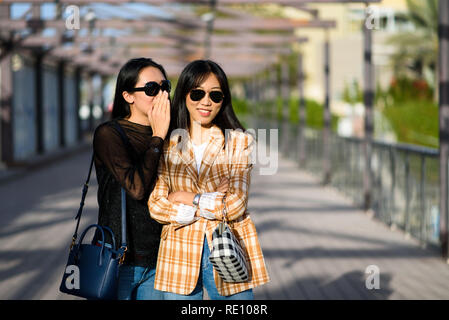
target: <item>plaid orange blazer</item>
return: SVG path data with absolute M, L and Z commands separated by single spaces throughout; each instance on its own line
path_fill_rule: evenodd
M 164 146 L 164 154 L 159 165 L 157 182 L 148 202 L 151 217 L 163 225 L 155 279 L 155 289 L 186 295 L 190 294 L 196 286 L 200 270 L 203 242 L 206 234 L 209 248 L 212 248 L 212 234 L 223 217 L 223 201 L 224 193 L 219 193 L 215 201 L 215 209 L 210 211 L 214 213 L 216 220 L 202 218 L 188 225 L 180 225 L 173 219 L 177 216 L 178 205 L 169 201 L 168 196 L 171 192 L 184 191 L 198 193 L 215 192 L 222 178 L 229 177 L 229 188 L 225 200 L 228 220 L 247 255 L 250 275 L 250 281 L 239 283 L 224 283 L 214 269 L 214 280 L 219 293 L 225 297 L 269 282 L 269 278 L 256 230 L 247 208 L 247 204 L 251 170 L 253 166 L 251 159 L 251 154 L 255 140 L 248 134 L 238 130 L 230 130 L 224 149 L 225 138 L 222 132 L 217 126 L 212 126 L 209 141 L 204 153 L 198 176 L 192 144 L 186 131 L 171 135 L 171 139 Z

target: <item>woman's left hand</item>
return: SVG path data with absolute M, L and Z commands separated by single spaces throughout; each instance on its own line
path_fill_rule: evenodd
M 195 193 L 182 191 L 175 191 L 177 192 L 173 192 L 168 195 L 168 199 L 170 202 L 177 203 L 181 203 L 183 204 L 192 206 L 193 204 L 193 200 L 195 196 Z

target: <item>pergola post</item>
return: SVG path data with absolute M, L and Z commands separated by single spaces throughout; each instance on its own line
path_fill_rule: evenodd
M 264 83 L 266 88 L 265 93 L 265 98 L 264 117 L 269 119 L 270 115 L 270 107 L 275 95 L 274 93 L 274 89 L 272 79 L 271 68 L 267 68 L 266 73 L 265 71 Z
M 254 102 L 256 114 L 257 115 L 259 114 L 259 110 L 258 105 L 260 101 L 260 95 L 259 91 L 257 74 L 254 74 L 252 77 L 252 84 L 254 95 Z
M 303 66 L 303 54 L 300 52 L 298 55 L 298 89 L 299 93 L 298 116 L 298 148 L 299 164 L 302 168 L 305 164 L 305 156 L 306 158 L 305 149 L 305 136 L 304 138 L 306 123 L 306 106 L 304 92 L 304 79 L 305 81 Z
M 372 60 L 372 29 L 365 23 L 363 24 L 364 46 L 364 103 L 365 107 L 364 126 L 364 136 L 363 147 L 365 168 L 363 180 L 364 192 L 364 209 L 367 210 L 371 208 L 372 202 L 372 172 L 371 167 L 372 145 L 374 129 L 373 116 L 373 108 L 375 92 L 374 79 L 374 70 Z M 366 9 L 366 15 L 368 15 L 368 11 Z
M 250 102 L 250 94 L 249 79 L 245 79 L 243 82 L 244 93 L 244 97 L 247 102 Z
M 251 83 L 251 79 L 249 78 L 248 77 L 245 81 L 245 89 L 246 97 L 247 101 L 251 104 L 251 108 L 253 104 L 253 95 Z
M 58 65 L 57 76 L 58 77 L 57 82 L 58 83 L 57 90 L 58 97 L 59 119 L 60 128 L 59 133 L 59 147 L 65 147 L 66 143 L 65 134 L 65 117 L 66 113 L 65 98 L 65 93 L 66 95 L 64 83 L 65 73 L 65 61 L 60 61 Z
M 261 103 L 265 103 L 265 102 L 267 99 L 267 86 L 266 72 L 265 68 L 261 74 L 260 73 L 259 84 L 259 88 L 261 96 L 260 95 Z
M 93 115 L 94 107 L 94 93 L 95 95 L 94 88 L 94 83 L 93 79 L 94 77 L 94 73 L 90 71 L 88 72 L 87 73 L 87 97 L 88 101 L 87 101 L 89 109 L 88 128 L 89 131 L 92 131 L 94 128 L 94 119 Z
M 108 82 L 108 78 L 106 75 L 102 75 L 101 78 L 101 83 L 100 96 L 101 94 L 100 101 L 100 105 L 102 113 L 101 120 L 102 122 L 106 120 L 105 117 L 105 109 L 107 101 L 105 100 L 104 93 L 105 88 Z
M 44 98 L 43 96 L 44 92 L 43 79 L 43 61 L 44 55 L 41 50 L 37 49 L 35 52 L 35 60 L 34 64 L 35 76 L 35 81 L 34 85 L 35 91 L 36 120 L 36 137 L 35 135 L 36 143 L 36 151 L 38 155 L 44 153 L 44 109 L 43 102 Z
M 281 128 L 281 152 L 286 155 L 288 153 L 289 145 L 289 131 L 288 133 L 289 125 L 289 94 L 290 96 L 289 87 L 289 66 L 287 60 L 281 63 L 281 93 L 282 99 L 281 122 L 280 120 Z
M 265 106 L 266 108 L 267 92 L 267 88 L 268 90 L 267 83 L 267 73 L 265 69 L 264 70 L 261 74 L 259 85 L 259 89 L 261 90 L 261 96 L 260 111 L 261 109 L 260 116 L 261 118 L 266 117 Z
M 1 161 L 5 162 L 6 164 L 13 161 L 14 156 L 13 129 L 13 103 L 12 99 L 13 89 L 12 56 L 12 42 L 1 46 L 0 61 L 0 72 L 1 76 L 0 81 L 1 88 L 0 89 L 0 113 L 1 145 Z M 0 4 L 0 20 L 10 18 L 10 4 Z
M 281 66 L 282 90 L 283 109 L 282 110 L 282 119 L 284 122 L 289 120 L 289 98 L 290 94 L 289 83 L 289 66 L 287 61 L 284 61 Z
M 65 68 L 66 64 L 64 60 L 61 60 L 58 64 L 57 75 L 57 79 L 58 87 L 57 87 L 59 115 L 59 147 L 66 147 L 66 138 L 65 131 L 66 125 L 65 120 L 66 118 L 65 93 L 66 95 L 64 82 L 65 76 Z M 57 3 L 56 8 L 56 15 L 59 19 L 63 19 L 63 7 L 61 3 Z M 61 39 L 63 35 L 63 31 L 58 28 L 57 33 L 58 38 Z
M 252 74 L 248 79 L 249 96 L 249 100 L 251 105 L 251 109 L 253 113 L 257 116 L 256 103 L 256 96 L 254 82 L 254 77 Z
M 329 31 L 326 27 L 325 32 L 324 55 L 324 77 L 325 97 L 323 109 L 324 124 L 323 133 L 323 179 L 322 184 L 326 185 L 326 184 L 330 183 L 331 177 L 330 150 L 331 119 L 330 110 L 330 50 Z
M 75 98 L 76 114 L 77 124 L 76 122 L 77 134 L 77 139 L 78 141 L 82 141 L 83 135 L 81 123 L 80 113 L 81 105 L 81 89 L 82 71 L 81 67 L 77 66 L 74 73 L 75 87 Z
M 211 53 L 211 39 L 214 27 L 215 13 L 216 4 L 216 0 L 209 0 L 209 6 L 210 12 L 203 15 L 203 19 L 205 20 L 206 24 L 206 29 L 204 43 L 204 59 L 210 59 Z
M 280 97 L 280 89 L 278 77 L 278 66 L 274 65 L 272 70 L 271 77 L 272 86 L 273 88 L 272 105 L 270 109 L 270 113 L 269 115 L 271 119 L 277 119 L 277 113 L 278 107 L 277 105 L 278 97 Z
M 36 143 L 36 154 L 44 154 L 44 109 L 43 102 L 44 104 L 43 67 L 44 52 L 41 48 L 37 48 L 34 52 L 35 59 L 34 63 L 35 79 L 34 87 L 35 93 L 36 119 L 36 137 L 35 135 Z M 32 4 L 32 17 L 37 20 L 40 19 L 40 4 Z
M 443 257 L 449 258 L 448 231 L 448 176 L 449 136 L 449 2 L 443 0 L 439 2 L 439 26 L 438 30 L 439 42 L 439 60 L 438 65 L 439 71 L 439 138 L 440 160 L 440 240 Z

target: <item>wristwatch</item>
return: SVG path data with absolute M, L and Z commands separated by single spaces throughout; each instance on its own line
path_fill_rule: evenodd
M 200 195 L 199 193 L 195 195 L 193 200 L 193 204 L 194 206 L 198 206 L 199 204 L 200 199 L 201 195 L 201 193 Z

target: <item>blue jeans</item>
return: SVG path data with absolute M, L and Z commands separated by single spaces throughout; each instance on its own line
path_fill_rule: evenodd
M 208 294 L 211 300 L 253 300 L 254 298 L 252 289 L 251 289 L 228 296 L 223 296 L 219 294 L 215 284 L 213 272 L 213 265 L 210 263 L 209 258 L 210 252 L 206 238 L 205 237 L 204 241 L 200 271 L 196 287 L 191 294 L 187 295 L 178 294 L 170 292 L 162 292 L 164 300 L 203 300 L 203 285 L 206 289 Z
M 162 300 L 162 292 L 158 290 L 154 289 L 155 268 L 152 269 L 138 266 L 121 265 L 119 271 L 118 300 Z

